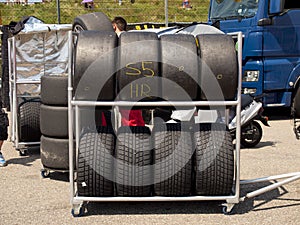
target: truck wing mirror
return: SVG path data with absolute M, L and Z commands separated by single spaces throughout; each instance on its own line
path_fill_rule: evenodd
M 263 18 L 259 20 L 257 25 L 259 26 L 263 26 L 272 25 L 272 19 L 270 18 Z
M 269 10 L 269 14 L 273 15 L 282 13 L 284 9 L 284 2 L 286 1 L 282 0 L 270 0 Z

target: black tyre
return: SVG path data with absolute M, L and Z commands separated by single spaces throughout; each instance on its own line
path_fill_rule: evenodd
M 200 50 L 201 76 L 200 81 L 201 89 L 200 100 L 233 100 L 236 95 L 238 80 L 238 71 L 237 60 L 234 42 L 230 35 L 220 34 L 203 34 L 197 36 L 198 41 Z
M 196 41 L 193 35 L 185 34 L 171 34 L 161 36 L 161 46 L 162 68 L 162 77 L 170 80 L 176 83 L 175 84 L 163 83 L 162 90 L 162 95 L 164 99 L 169 100 L 197 100 L 199 78 L 198 67 L 199 65 Z M 187 95 L 177 94 L 183 92 L 183 89 Z
M 152 191 L 153 171 L 151 170 L 152 158 L 152 149 L 151 144 L 150 131 L 148 127 L 121 127 L 118 132 L 115 156 L 117 160 L 116 169 L 115 167 L 116 194 L 119 196 L 150 196 Z
M 42 104 L 40 106 L 40 129 L 42 134 L 49 137 L 66 138 L 68 137 L 68 107 L 66 106 L 50 106 Z
M 210 196 L 217 196 L 228 195 L 232 192 L 234 173 L 234 154 L 233 149 L 232 138 L 229 132 L 224 124 L 200 124 L 197 131 L 195 132 L 194 137 L 196 146 L 195 163 L 195 172 L 196 170 L 195 185 L 196 189 L 195 190 L 197 195 Z
M 68 94 L 67 90 L 68 84 L 68 76 L 66 75 L 45 75 L 41 77 L 41 102 L 44 104 L 48 105 L 63 106 L 67 106 L 68 104 Z
M 62 139 L 56 138 L 46 137 L 42 135 L 41 138 L 40 150 L 41 152 L 41 161 L 42 165 L 46 168 L 61 170 L 69 170 L 69 140 L 67 139 Z
M 26 99 L 21 103 L 19 105 L 18 113 L 19 141 L 24 142 L 39 142 L 40 140 L 41 135 L 40 128 L 40 107 L 41 103 L 39 98 L 34 98 L 36 99 Z
M 293 109 L 295 118 L 299 118 L 300 120 L 300 87 L 298 87 L 298 89 L 294 98 L 293 103 Z
M 84 30 L 90 30 L 105 31 L 109 31 L 113 32 L 114 31 L 110 20 L 109 19 L 104 13 L 100 12 L 93 12 L 95 13 L 90 13 L 77 16 L 74 20 L 73 22 L 72 29 L 73 31 L 78 33 Z
M 113 129 L 110 127 L 99 127 L 97 131 L 90 131 L 83 134 L 80 140 L 79 147 L 78 158 L 77 181 L 78 195 L 81 196 L 114 196 L 113 175 L 113 159 L 115 144 L 115 137 L 113 133 Z
M 75 98 L 78 100 L 94 100 L 111 101 L 115 99 L 115 80 L 116 62 L 117 56 L 115 47 L 117 46 L 117 35 L 113 32 L 87 31 L 83 31 L 78 36 L 78 40 L 76 48 L 75 70 L 74 75 Z
M 260 125 L 257 121 L 253 121 L 245 127 L 242 127 L 241 136 L 241 145 L 244 147 L 248 148 L 255 147 L 260 141 L 262 137 L 263 133 L 262 129 Z
M 154 194 L 160 196 L 186 196 L 191 195 L 192 191 L 192 154 L 193 156 L 192 136 L 193 126 L 182 126 L 178 123 L 176 124 L 162 124 L 155 127 L 153 132 L 154 142 Z
M 159 66 L 160 59 L 159 54 L 159 43 L 157 35 L 155 33 L 147 32 L 127 32 L 120 35 L 119 44 L 119 66 L 120 70 L 117 74 L 117 78 L 118 96 L 120 100 L 138 101 L 142 99 L 149 100 L 153 100 L 157 98 L 157 96 L 161 96 L 160 81 L 156 78 L 160 75 Z

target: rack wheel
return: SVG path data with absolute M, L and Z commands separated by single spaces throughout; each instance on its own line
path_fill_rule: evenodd
M 235 205 L 236 204 L 230 204 L 226 203 L 228 204 L 223 204 L 222 207 L 222 211 L 224 215 L 229 215 L 233 214 L 233 209 Z
M 26 149 L 17 149 L 19 152 L 19 156 L 27 156 L 28 154 Z
M 50 171 L 46 169 L 41 169 L 41 174 L 42 178 L 46 178 L 50 175 Z
M 72 216 L 75 217 L 79 217 L 83 216 L 84 212 L 83 203 L 79 204 L 73 205 L 73 207 L 71 211 Z

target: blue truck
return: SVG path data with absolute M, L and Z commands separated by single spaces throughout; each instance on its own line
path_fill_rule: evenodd
M 211 0 L 210 5 L 208 21 L 211 25 L 215 26 L 226 33 L 231 33 L 239 31 L 243 32 L 243 93 L 250 93 L 256 95 L 263 95 L 263 101 L 264 107 L 291 107 L 294 101 L 300 82 L 300 0 Z

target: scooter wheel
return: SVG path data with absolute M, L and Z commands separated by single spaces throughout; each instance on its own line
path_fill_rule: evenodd
M 257 121 L 252 121 L 249 125 L 243 128 L 242 127 L 241 141 L 241 145 L 246 148 L 251 148 L 256 146 L 260 141 L 262 137 L 263 133 L 262 129 L 260 125 Z

